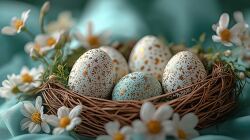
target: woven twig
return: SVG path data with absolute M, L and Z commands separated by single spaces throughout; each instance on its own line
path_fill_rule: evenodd
M 42 94 L 44 98 L 45 102 L 44 104 L 47 109 L 49 114 L 56 114 L 57 109 L 62 106 L 66 106 L 72 108 L 78 104 L 82 104 L 85 109 L 81 114 L 82 122 L 75 130 L 80 135 L 95 137 L 99 135 L 105 134 L 104 124 L 110 121 L 118 120 L 122 125 L 130 124 L 133 120 L 138 119 L 141 106 L 145 101 L 150 101 L 158 107 L 164 104 L 168 104 L 172 106 L 175 112 L 179 112 L 182 117 L 185 113 L 193 112 L 199 117 L 199 121 L 198 128 L 204 128 L 209 126 L 213 124 L 217 121 L 223 119 L 225 115 L 235 108 L 238 93 L 236 89 L 236 83 L 235 78 L 233 73 L 230 69 L 226 68 L 221 63 L 214 65 L 212 72 L 207 78 L 199 82 L 181 89 L 142 101 L 115 101 L 79 95 L 67 89 L 61 85 L 57 83 L 49 82 L 43 85 Z M 162 99 L 170 98 L 174 94 L 190 88 L 192 89 L 192 92 L 188 94 L 172 100 L 167 102 L 163 102 Z

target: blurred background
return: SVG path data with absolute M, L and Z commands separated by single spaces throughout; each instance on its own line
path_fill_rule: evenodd
M 159 35 L 164 37 L 167 41 L 175 43 L 184 43 L 189 46 L 193 43 L 191 38 L 198 38 L 201 33 L 206 33 L 208 40 L 211 40 L 211 36 L 213 33 L 211 25 L 217 22 L 221 13 L 226 12 L 231 14 L 235 11 L 239 10 L 244 13 L 247 21 L 249 21 L 250 11 L 250 1 L 246 0 L 229 1 L 227 0 L 191 0 L 187 1 L 181 0 L 51 0 L 51 9 L 47 18 L 47 23 L 56 20 L 59 14 L 64 11 L 70 11 L 75 22 L 74 30 L 79 30 L 84 33 L 86 33 L 86 26 L 89 21 L 92 21 L 94 26 L 94 31 L 97 33 L 108 30 L 112 33 L 113 39 L 126 40 L 133 39 L 137 39 L 147 34 Z M 29 41 L 31 41 L 29 37 L 22 33 L 16 36 L 8 36 L 0 35 L 0 80 L 2 81 L 8 73 L 18 72 L 23 65 L 31 65 L 33 64 L 26 53 L 24 51 L 24 45 Z M 38 23 L 39 11 L 45 0 L 0 0 L 0 28 L 9 24 L 12 17 L 21 15 L 22 11 L 29 9 L 31 9 L 30 17 L 27 23 L 27 27 L 34 33 L 39 33 L 39 25 Z

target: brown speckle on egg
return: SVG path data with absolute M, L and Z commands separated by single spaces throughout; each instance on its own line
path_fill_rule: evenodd
M 168 47 L 165 46 L 157 37 L 148 35 L 148 36 L 143 37 L 141 40 L 140 39 L 133 49 L 130 56 L 129 63 L 129 67 L 132 72 L 137 72 L 139 71 L 144 72 L 153 76 L 159 80 L 161 80 L 163 71 L 168 61 L 171 57 L 171 53 Z M 135 56 L 139 58 L 140 59 L 134 59 Z M 142 67 L 143 65 L 143 69 L 141 69 Z M 143 51 L 140 50 L 144 49 L 143 50 Z
M 165 93 L 173 91 L 195 83 L 199 81 L 204 79 L 206 76 L 206 71 L 202 63 L 196 55 L 190 52 L 186 51 L 183 51 L 178 53 L 170 59 L 164 70 L 162 82 L 162 84 Z M 190 92 L 192 90 L 188 89 L 175 94 L 175 97 L 180 97 L 178 96 L 184 95 Z

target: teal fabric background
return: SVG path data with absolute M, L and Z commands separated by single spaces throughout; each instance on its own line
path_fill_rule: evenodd
M 211 25 L 217 22 L 219 15 L 223 12 L 227 12 L 231 13 L 236 10 L 242 10 L 246 16 L 247 21 L 250 23 L 250 2 L 242 0 L 230 2 L 225 0 L 218 1 L 214 0 L 191 0 L 187 1 L 183 0 L 156 0 L 158 1 L 135 0 L 70 0 L 51 1 L 51 12 L 47 20 L 54 20 L 60 11 L 68 10 L 72 11 L 77 24 L 75 30 L 82 30 L 84 33 L 86 24 L 90 19 L 94 23 L 96 32 L 107 30 L 111 31 L 115 38 L 123 39 L 138 38 L 146 34 L 162 35 L 172 42 L 183 42 L 189 45 L 193 44 L 192 38 L 198 37 L 201 33 L 206 32 L 209 41 L 212 34 Z M 221 140 L 250 139 L 250 86 L 247 84 L 242 95 L 241 95 L 238 108 L 222 122 L 214 126 L 200 131 L 201 136 L 194 140 Z M 72 140 L 73 138 L 69 136 L 55 136 L 43 134 L 29 134 L 20 130 L 20 120 L 23 118 L 19 111 L 20 103 L 15 99 L 7 101 L 0 99 L 0 139 L 23 140 L 31 139 L 34 140 L 54 140 L 58 139 L 65 140 Z M 4 80 L 7 74 L 14 73 L 18 73 L 22 66 L 26 65 L 30 66 L 35 65 L 24 52 L 23 48 L 26 42 L 31 40 L 24 34 L 12 37 L 0 35 L 0 81 Z M 9 24 L 11 17 L 20 15 L 22 11 L 28 9 L 32 10 L 30 18 L 28 21 L 28 26 L 33 33 L 39 33 L 38 18 L 40 8 L 44 1 L 24 0 L 15 1 L 9 0 L 0 0 L 0 28 Z M 90 139 L 85 137 L 81 137 L 81 139 Z

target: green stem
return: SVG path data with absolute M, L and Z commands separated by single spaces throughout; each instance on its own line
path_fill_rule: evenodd
M 22 29 L 25 33 L 26 32 L 33 40 L 35 37 L 36 36 L 25 27 Z
M 40 13 L 40 19 L 39 17 L 40 27 L 41 33 L 45 33 L 45 29 L 44 26 L 45 20 L 44 20 L 46 15 L 44 14 L 46 13 Z

